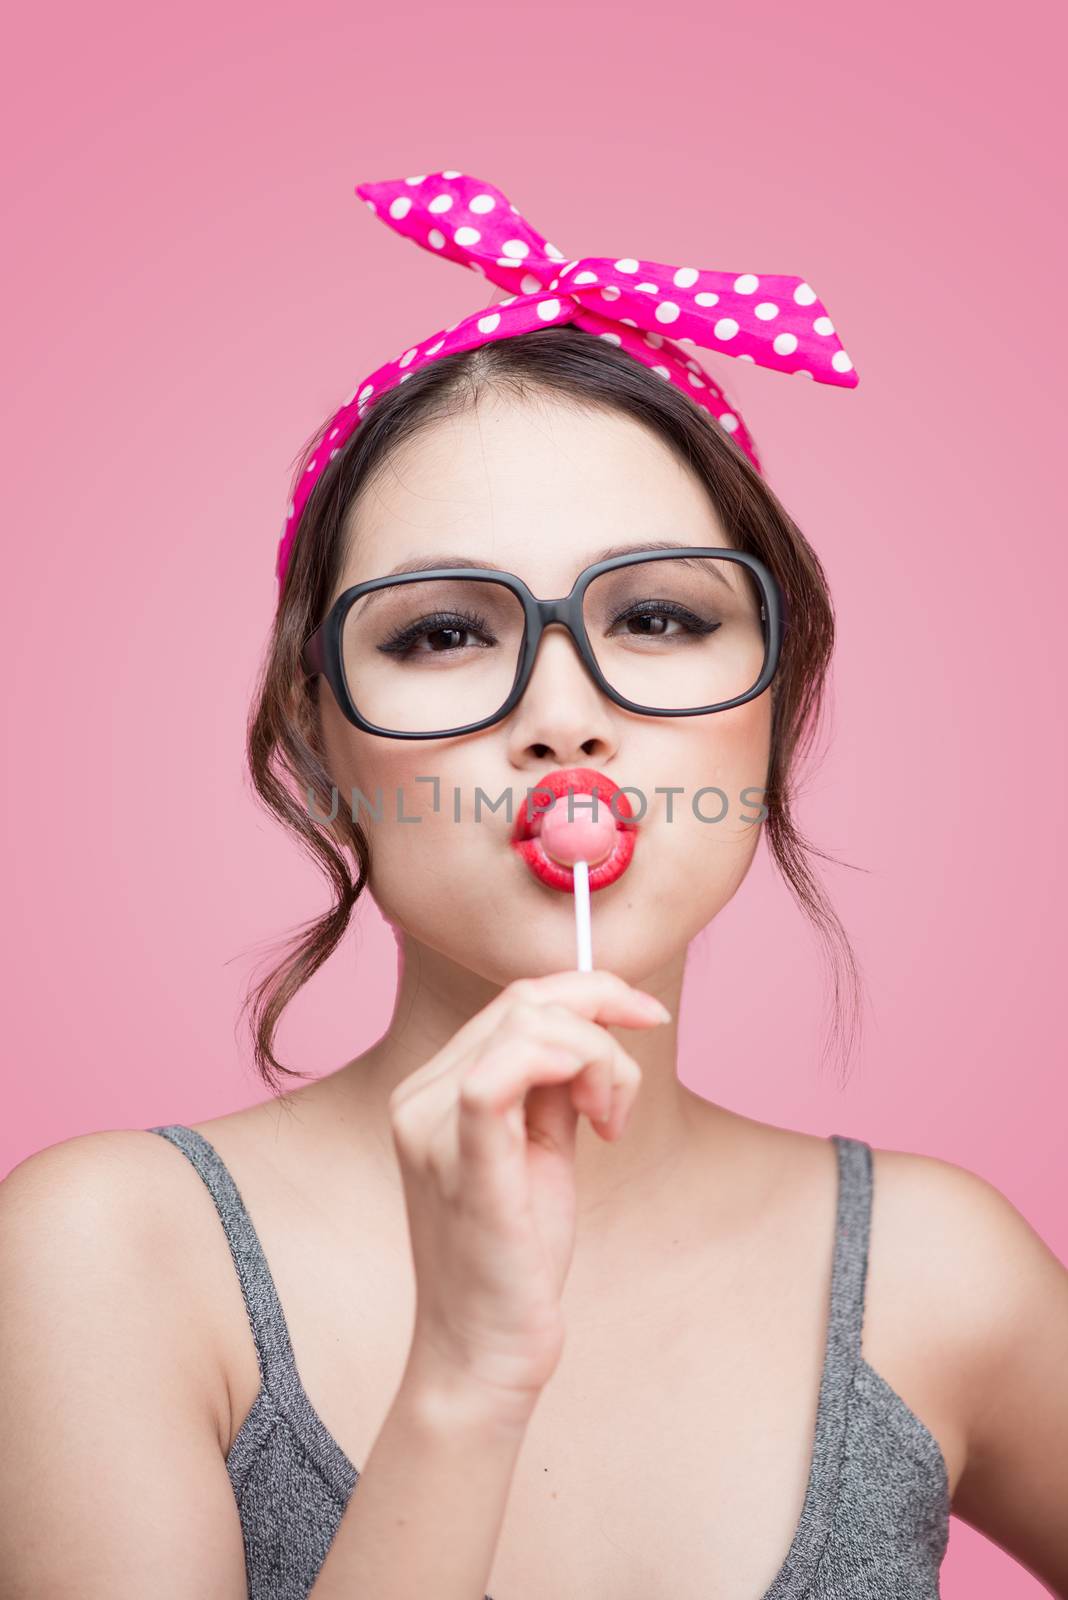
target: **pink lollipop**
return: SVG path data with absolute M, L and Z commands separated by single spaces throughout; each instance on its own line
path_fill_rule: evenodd
M 595 805 L 592 796 L 566 795 L 557 798 L 541 819 L 540 840 L 547 855 L 564 865 L 572 866 L 574 875 L 575 913 L 579 971 L 592 971 L 592 953 L 588 867 L 606 858 L 614 849 L 616 838 L 616 823 L 611 811 L 602 801 Z
M 592 800 L 580 795 L 574 795 L 571 800 L 573 815 L 569 818 L 568 796 L 558 797 L 541 819 L 540 838 L 547 853 L 562 864 L 574 866 L 581 860 L 594 865 L 611 853 L 615 842 L 616 822 L 609 808 L 602 800 L 598 805 L 596 819 L 592 813 Z

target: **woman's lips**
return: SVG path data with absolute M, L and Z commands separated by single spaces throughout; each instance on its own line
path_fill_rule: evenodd
M 542 817 L 554 800 L 567 796 L 569 790 L 575 795 L 574 810 L 578 815 L 585 804 L 578 796 L 597 796 L 598 809 L 606 807 L 615 824 L 615 838 L 611 851 L 603 860 L 589 867 L 589 885 L 591 892 L 609 886 L 627 870 L 634 853 L 638 828 L 627 795 L 605 774 L 585 766 L 552 771 L 532 785 L 530 799 L 524 796 L 512 833 L 511 844 L 534 875 L 549 887 L 569 893 L 574 891 L 574 870 L 548 856 L 539 837 Z

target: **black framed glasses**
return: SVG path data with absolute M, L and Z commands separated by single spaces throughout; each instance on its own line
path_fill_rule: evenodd
M 725 548 L 673 546 L 667 549 L 640 550 L 599 562 L 581 571 L 566 597 L 540 600 L 517 576 L 492 568 L 447 565 L 370 580 L 346 589 L 302 647 L 301 664 L 307 676 L 324 675 L 347 719 L 364 732 L 390 738 L 441 738 L 476 731 L 507 717 L 524 695 L 544 630 L 555 624 L 565 627 L 596 686 L 620 707 L 649 716 L 702 716 L 741 705 L 761 694 L 772 682 L 781 655 L 783 604 L 778 585 L 765 564 L 749 553 Z

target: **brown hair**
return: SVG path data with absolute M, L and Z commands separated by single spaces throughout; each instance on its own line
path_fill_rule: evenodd
M 824 572 L 812 548 L 767 485 L 724 429 L 674 385 L 608 342 L 567 324 L 500 340 L 428 363 L 372 402 L 362 422 L 319 478 L 302 512 L 248 724 L 247 753 L 254 787 L 267 808 L 295 833 L 333 887 L 333 904 L 319 918 L 298 928 L 285 945 L 286 955 L 246 995 L 257 1070 L 272 1092 L 282 1091 L 281 1077 L 315 1078 L 277 1061 L 273 1042 L 284 1009 L 340 942 L 368 875 L 370 841 L 352 811 L 340 806 L 331 824 L 316 819 L 331 816 L 333 781 L 327 769 L 319 724 L 316 680 L 305 679 L 299 660 L 301 645 L 328 609 L 345 561 L 346 519 L 358 496 L 391 451 L 446 416 L 473 406 L 486 389 L 527 397 L 547 393 L 586 410 L 615 412 L 632 417 L 665 441 L 705 487 L 733 546 L 759 556 L 776 578 L 786 603 L 783 649 L 772 693 L 772 733 L 763 827 L 775 862 L 830 958 L 833 988 L 828 1040 L 845 1070 L 860 1028 L 860 969 L 844 930 L 807 858 L 836 859 L 803 837 L 790 814 L 798 764 L 813 747 L 823 710 L 825 680 L 834 644 L 834 616 Z M 296 464 L 294 485 L 326 434 L 326 422 L 304 446 Z

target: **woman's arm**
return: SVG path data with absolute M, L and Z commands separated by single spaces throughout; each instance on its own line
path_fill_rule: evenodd
M 953 1339 L 960 1352 L 965 1410 L 966 1462 L 953 1499 L 953 1513 L 997 1544 L 1041 1581 L 1058 1600 L 1068 1600 L 1068 1271 L 1019 1211 L 996 1187 L 972 1172 L 937 1159 L 915 1157 L 922 1170 L 925 1207 L 946 1248 L 941 1253 L 943 1306 L 957 1321 Z
M 150 1199 L 159 1171 L 139 1134 L 119 1130 L 75 1138 L 30 1156 L 0 1184 L 0 1600 L 137 1600 L 166 1593 L 168 1600 L 247 1600 L 242 1530 L 223 1452 L 230 1421 L 224 1380 L 207 1337 L 189 1313 L 162 1211 L 154 1216 Z M 355 1489 L 311 1594 L 312 1600 L 354 1600 L 359 1595 L 479 1600 L 491 1563 L 530 1409 L 412 1360 Z
M 151 1200 L 157 1166 L 145 1159 L 140 1133 L 120 1131 L 86 1135 L 46 1149 L 22 1162 L 0 1185 L 0 1600 L 136 1600 L 165 1595 L 171 1600 L 247 1600 L 243 1537 L 224 1458 L 225 1382 L 204 1332 L 181 1302 L 180 1275 L 168 1269 Z
M 480 1600 L 491 1568 L 519 1451 L 530 1415 L 508 1416 L 512 1404 L 409 1366 L 341 1520 L 309 1600 L 355 1600 L 371 1594 L 384 1600 Z

